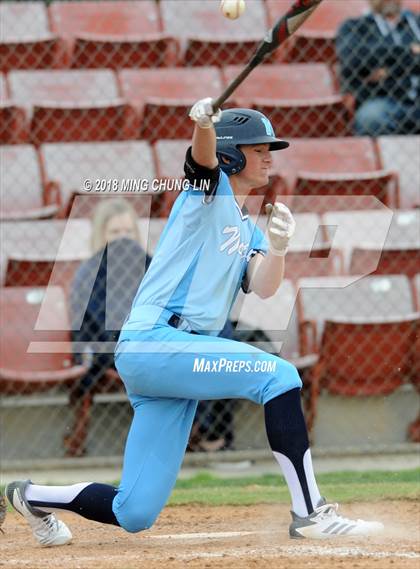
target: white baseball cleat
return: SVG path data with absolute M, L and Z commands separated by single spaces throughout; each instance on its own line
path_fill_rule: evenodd
M 34 535 L 37 540 L 42 546 L 47 547 L 64 545 L 70 542 L 72 538 L 72 534 L 68 528 L 62 521 L 58 520 L 54 514 L 49 514 L 41 510 L 31 506 L 25 497 L 25 490 L 30 483 L 30 479 L 25 481 L 15 481 L 7 485 L 6 490 L 6 494 L 9 501 L 13 508 L 27 520 L 31 527 Z
M 327 504 L 323 498 L 313 513 L 306 517 L 301 517 L 292 512 L 292 522 L 289 528 L 289 534 L 291 538 L 327 539 L 342 536 L 359 537 L 376 535 L 383 531 L 384 527 L 381 522 L 369 522 L 362 520 L 353 520 L 345 518 L 337 514 L 338 504 Z

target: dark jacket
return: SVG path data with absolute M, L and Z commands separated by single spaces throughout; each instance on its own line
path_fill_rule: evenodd
M 79 268 L 72 283 L 70 304 L 72 325 L 72 341 L 85 343 L 84 350 L 75 350 L 75 361 L 84 361 L 91 369 L 83 381 L 85 387 L 91 386 L 114 362 L 113 350 L 109 346 L 105 353 L 101 353 L 102 342 L 116 343 L 123 323 L 130 310 L 132 302 L 151 259 L 137 242 L 126 238 L 113 241 L 82 264 Z
M 337 51 L 340 67 L 340 78 L 342 91 L 351 93 L 355 96 L 357 105 L 373 97 L 391 97 L 401 102 L 413 103 L 420 93 L 420 56 L 413 54 L 410 48 L 411 44 L 420 42 L 420 16 L 408 11 L 403 11 L 394 33 L 383 18 L 377 18 L 372 14 L 356 19 L 346 20 L 339 29 L 336 42 Z M 385 80 L 379 83 L 367 83 L 366 79 L 372 71 L 379 68 L 387 68 L 389 75 Z

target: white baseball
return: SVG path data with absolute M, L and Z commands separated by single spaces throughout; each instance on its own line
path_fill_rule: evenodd
M 240 17 L 246 9 L 245 0 L 221 0 L 220 8 L 224 16 L 230 19 L 236 19 Z

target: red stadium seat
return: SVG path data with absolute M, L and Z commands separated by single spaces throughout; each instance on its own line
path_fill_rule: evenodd
M 321 212 L 327 209 L 357 209 L 363 205 L 359 196 L 353 204 L 351 196 L 372 195 L 386 203 L 398 204 L 398 189 L 397 180 L 393 173 L 387 170 L 378 170 L 381 166 L 378 160 L 375 146 L 371 139 L 366 137 L 344 137 L 342 138 L 307 139 L 291 139 L 289 148 L 282 152 L 273 153 L 273 170 L 278 176 L 283 178 L 290 192 L 306 198 L 295 199 L 293 203 L 294 211 L 316 211 Z M 332 196 L 331 200 L 324 198 L 322 202 L 308 197 L 315 195 Z M 345 201 L 336 199 L 335 196 L 348 196 Z M 364 207 L 369 207 L 368 201 Z M 369 202 L 374 202 L 369 197 Z
M 337 94 L 332 74 L 327 65 L 318 64 L 261 65 L 254 70 L 251 81 L 245 81 L 235 92 L 235 100 L 242 106 L 247 107 L 251 106 L 267 115 L 273 124 L 274 129 L 283 137 L 300 137 L 339 136 L 348 134 L 350 126 L 350 115 L 341 95 Z M 241 66 L 229 66 L 222 70 L 226 85 L 232 81 L 241 70 Z
M 111 68 L 116 70 L 122 68 L 150 68 L 167 66 L 175 63 L 179 49 L 176 40 L 162 34 L 156 34 L 152 36 L 145 36 L 138 39 L 118 39 L 107 37 L 93 37 L 86 34 L 76 38 L 72 55 L 71 66 L 75 68 Z
M 391 250 L 420 249 L 420 210 L 394 211 L 384 209 L 378 210 L 353 211 L 349 212 L 341 211 L 328 212 L 323 215 L 323 222 L 334 247 L 338 248 L 343 252 L 346 271 L 350 271 L 352 252 L 358 248 L 370 248 L 370 268 L 374 267 L 373 263 L 379 263 L 381 250 Z
M 310 399 L 308 419 L 308 428 L 312 429 L 316 414 L 317 401 L 321 388 L 325 387 L 333 394 L 349 396 L 386 395 L 398 388 L 404 381 L 412 378 L 413 347 L 420 314 L 415 312 L 409 279 L 402 275 L 376 277 L 367 277 L 350 284 L 348 277 L 305 278 L 298 281 L 298 304 L 302 321 L 302 351 L 312 353 L 319 351 L 319 359 L 310 374 Z
M 325 230 L 320 216 L 314 213 L 297 213 L 293 212 L 296 224 L 295 232 L 290 241 L 289 249 L 285 266 L 285 277 L 294 282 L 303 277 L 318 276 L 328 276 L 341 275 L 343 272 L 343 258 L 340 250 L 332 248 L 329 236 Z M 258 220 L 258 224 L 261 230 L 265 231 L 267 223 L 267 216 L 261 216 Z M 287 201 L 287 197 L 278 195 L 276 199 L 284 202 Z
M 368 0 L 347 0 L 343 1 L 331 0 L 324 0 L 311 16 L 293 36 L 288 54 L 289 61 L 298 62 L 321 62 L 334 63 L 336 59 L 335 50 L 335 39 L 338 28 L 346 19 L 359 17 L 368 12 L 370 8 Z M 266 0 L 267 9 L 270 25 L 274 25 L 275 21 L 286 11 L 285 4 L 290 6 L 292 2 L 275 0 Z
M 99 36 L 103 35 L 132 37 L 138 34 L 153 34 L 161 31 L 158 8 L 153 0 L 142 0 L 141 4 L 125 0 L 107 1 L 80 1 L 76 3 L 69 1 L 52 2 L 49 8 L 52 30 L 66 38 L 75 36 L 81 33 L 91 33 Z
M 31 69 L 52 68 L 63 64 L 64 52 L 62 44 L 58 37 L 50 32 L 49 27 L 47 9 L 43 2 L 2 2 L 0 6 L 1 35 L 0 44 L 0 70 L 7 71 L 14 69 Z
M 402 0 L 402 4 L 403 8 L 408 9 L 416 13 L 420 13 L 420 3 L 417 1 L 419 0 Z
M 120 140 L 130 136 L 130 123 L 133 119 L 132 110 L 119 96 L 116 78 L 111 70 L 73 70 L 71 71 L 18 71 L 9 73 L 9 82 L 12 100 L 21 106 L 26 106 L 31 116 L 31 139 L 36 145 L 45 142 L 68 141 Z
M 144 0 L 140 3 L 126 1 L 54 2 L 50 7 L 52 29 L 58 34 L 65 37 L 70 45 L 71 57 L 71 66 L 77 68 L 92 68 L 155 67 L 174 63 L 177 57 L 178 45 L 175 39 L 161 33 L 159 14 L 156 3 L 151 0 Z
M 0 147 L 0 191 L 1 197 L 0 220 L 35 219 L 53 217 L 58 211 L 58 190 L 55 184 L 44 184 L 37 153 L 34 147 L 30 145 L 5 145 Z
M 419 269 L 420 265 L 420 243 L 418 247 L 372 249 L 368 247 L 357 247 L 353 249 L 350 265 L 350 274 L 375 274 L 379 275 L 394 274 L 404 274 L 411 278 L 415 276 Z
M 341 174 L 346 173 L 364 173 L 379 170 L 381 167 L 373 140 L 367 137 L 340 137 L 336 138 L 300 138 L 287 139 L 291 146 L 284 151 L 272 153 L 273 169 L 279 177 L 283 177 L 291 193 L 294 188 L 300 171 L 319 173 Z
M 416 310 L 420 311 L 420 272 L 418 272 L 413 279 L 414 289 L 414 293 Z
M 33 258 L 26 256 L 14 255 L 13 257 L 9 257 L 7 267 L 5 282 L 5 286 L 46 286 L 51 285 L 60 286 L 67 290 L 70 285 L 76 271 L 80 263 L 80 259 L 60 260 L 43 255 Z
M 2 319 L 8 326 L 0 326 L 0 392 L 4 394 L 27 393 L 46 390 L 57 385 L 70 384 L 80 379 L 86 372 L 86 367 L 73 365 L 70 340 L 70 332 L 66 301 L 63 290 L 58 287 L 40 288 L 12 287 L 0 289 L 0 308 Z M 28 352 L 31 342 L 41 343 L 38 353 Z
M 205 85 L 206 96 L 217 97 L 223 90 L 219 69 L 212 67 L 205 67 L 194 69 L 177 68 L 161 69 L 125 70 L 118 72 L 123 95 L 139 112 L 142 117 L 140 132 L 140 137 L 153 141 L 162 138 L 176 139 L 181 138 L 191 138 L 193 130 L 193 123 L 188 117 L 188 113 L 194 102 L 203 97 L 203 85 Z
M 333 276 L 343 274 L 343 264 L 341 252 L 333 249 L 328 245 L 319 247 L 315 247 L 305 250 L 299 251 L 291 249 L 288 251 L 287 260 L 285 267 L 285 277 L 295 282 L 299 279 L 305 277 Z
M 406 318 L 359 322 L 337 319 L 326 321 L 320 351 L 319 360 L 312 370 L 310 390 L 310 408 L 307 418 L 308 430 L 312 430 L 316 415 L 318 398 L 322 388 L 326 389 L 332 394 L 342 396 L 385 396 L 390 394 L 412 377 L 415 340 L 419 333 L 420 312 Z
M 16 106 L 10 101 L 5 76 L 0 72 L 0 144 L 21 144 L 28 141 L 28 127 L 24 110 Z
M 238 22 L 233 22 L 223 17 L 220 11 L 218 2 L 191 0 L 187 2 L 179 2 L 179 0 L 161 0 L 160 4 L 163 26 L 165 32 L 180 39 L 183 45 L 182 64 L 189 66 L 197 66 L 239 64 L 247 63 L 264 37 L 267 30 L 264 3 L 260 0 L 248 1 L 246 10 Z
M 354 277 L 325 277 L 303 278 L 298 281 L 297 285 L 299 289 L 298 297 L 301 321 L 308 325 L 306 331 L 305 346 L 312 352 L 317 352 L 322 339 L 325 321 L 335 319 L 344 321 L 352 318 L 365 321 L 391 318 L 396 320 L 408 317 L 415 311 L 415 307 L 409 278 L 404 275 L 388 275 L 386 276 L 368 276 L 354 281 Z
M 122 195 L 131 200 L 139 214 L 146 217 L 150 215 L 151 200 L 153 195 L 154 204 L 160 200 L 156 192 L 146 192 L 155 177 L 152 153 L 149 144 L 144 141 L 117 141 L 119 142 L 79 143 L 66 143 L 46 144 L 42 145 L 40 150 L 44 165 L 47 179 L 56 182 L 60 188 L 63 214 L 73 217 L 89 217 L 98 201 L 102 198 L 111 195 L 115 196 Z M 92 185 L 92 192 L 84 191 L 85 180 L 89 180 Z
M 299 172 L 294 191 L 296 197 L 293 201 L 293 210 L 303 212 L 308 211 L 322 213 L 332 210 L 344 210 L 367 209 L 374 207 L 380 207 L 380 202 L 390 206 L 398 207 L 398 180 L 395 174 L 381 170 L 358 174 L 321 174 L 309 172 Z
M 182 180 L 184 176 L 183 166 L 187 149 L 191 144 L 191 140 L 158 140 L 153 146 L 156 168 L 156 173 L 158 178 L 164 180 Z M 168 217 L 174 203 L 180 192 L 178 191 L 165 191 L 162 195 L 162 207 L 160 213 L 160 217 Z
M 385 136 L 377 138 L 377 142 L 379 149 L 381 167 L 398 172 L 400 189 L 400 208 L 420 207 L 420 136 L 406 136 Z
M 268 338 L 276 352 L 296 365 L 301 371 L 312 364 L 315 357 L 307 355 L 303 358 L 300 350 L 298 317 L 295 305 L 296 297 L 296 291 L 292 281 L 285 279 L 276 294 L 268 299 L 263 300 L 254 294 L 245 295 L 241 291 L 232 311 L 231 319 L 238 322 L 236 328 L 237 332 L 256 330 L 262 330 Z M 270 351 L 270 347 L 256 344 L 257 347 Z
M 73 270 L 72 264 L 90 256 L 90 221 L 81 219 L 71 220 L 68 223 L 64 220 L 53 219 L 51 220 L 17 221 L 10 223 L 3 223 L 1 227 L 0 256 L 0 286 L 8 285 L 17 286 L 29 286 L 39 283 L 48 284 L 52 273 L 51 284 L 61 284 L 67 281 L 68 270 Z M 33 261 L 40 271 L 35 273 L 32 264 Z M 57 262 L 57 269 L 52 269 L 53 262 Z M 22 264 L 26 264 L 25 270 L 21 273 Z M 9 260 L 15 260 L 11 264 Z
M 67 277 L 74 268 L 76 264 L 92 255 L 91 244 L 91 237 L 92 229 L 90 220 L 85 218 L 26 221 L 1 224 L 0 257 L 0 286 L 12 284 L 12 277 L 17 278 L 22 285 L 29 286 L 32 276 L 35 282 L 43 281 L 51 284 L 62 283 L 68 284 Z M 153 251 L 165 220 L 143 217 L 138 220 L 141 244 L 144 248 Z M 10 258 L 18 261 L 31 260 L 46 271 L 35 276 L 31 266 L 27 265 L 31 273 L 17 274 L 17 272 L 7 274 L 7 263 Z M 56 265 L 51 272 L 49 263 L 54 261 Z

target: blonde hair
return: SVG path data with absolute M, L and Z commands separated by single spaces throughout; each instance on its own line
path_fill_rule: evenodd
M 92 221 L 91 246 L 92 253 L 95 253 L 101 249 L 106 245 L 105 234 L 105 228 L 110 219 L 116 216 L 128 213 L 132 218 L 136 241 L 140 243 L 140 235 L 137 222 L 137 215 L 135 210 L 131 204 L 124 198 L 102 198 L 103 201 L 95 209 Z

